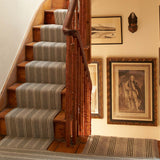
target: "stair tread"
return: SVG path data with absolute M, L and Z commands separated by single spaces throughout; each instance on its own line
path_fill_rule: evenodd
M 37 25 L 32 27 L 35 29 L 40 29 L 42 25 Z
M 33 47 L 35 45 L 33 44 L 44 42 L 42 43 L 51 44 L 51 43 L 64 44 L 64 43 L 67 44 L 64 42 L 49 42 L 45 41 L 41 41 L 39 42 L 31 42 L 26 44 L 27 47 Z
M 55 117 L 54 122 L 66 122 L 65 117 L 65 112 L 64 111 L 60 111 L 62 112 L 58 112 L 60 113 Z
M 40 60 L 42 61 L 36 60 L 34 60 L 29 63 L 37 62 L 36 67 L 39 67 L 39 65 L 41 66 L 43 64 L 39 64 L 37 63 L 40 62 L 44 64 L 46 63 L 49 64 L 57 63 L 61 64 L 59 63 L 64 64 L 67 62 L 63 62 L 51 61 L 46 61 Z M 27 63 L 26 62 L 26 64 L 27 64 Z
M 39 29 L 43 26 L 63 26 L 60 24 L 41 24 L 43 25 L 38 25 L 32 27 L 35 29 Z
M 20 63 L 16 66 L 21 67 L 25 67 L 26 64 L 30 62 L 28 61 L 24 61 Z
M 31 46 L 31 47 L 38 42 L 29 42 L 31 43 L 27 43 L 26 46 Z
M 12 85 L 7 89 L 10 90 L 17 90 L 15 89 L 24 83 L 16 83 Z
M 48 9 L 50 10 L 45 10 L 45 12 L 54 12 L 56 10 L 54 9 Z

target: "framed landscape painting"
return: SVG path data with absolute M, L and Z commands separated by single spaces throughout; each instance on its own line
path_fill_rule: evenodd
M 157 125 L 157 92 L 156 88 L 157 88 L 156 65 L 156 58 L 107 58 L 107 93 L 108 117 L 107 119 L 109 124 L 124 124 L 147 125 Z
M 91 62 L 88 66 L 89 66 L 89 68 L 92 84 L 91 101 L 91 114 L 92 118 L 103 118 L 103 81 L 102 60 L 101 58 L 93 58 L 92 57 Z
M 105 44 L 121 44 L 123 43 L 122 36 L 122 17 L 120 16 L 114 16 L 112 17 L 92 17 L 91 22 L 91 43 L 92 45 Z

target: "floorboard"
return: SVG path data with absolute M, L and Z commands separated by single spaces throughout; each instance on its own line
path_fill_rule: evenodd
M 80 137 L 78 140 L 76 145 L 72 145 L 68 147 L 64 141 L 53 141 L 51 145 L 49 146 L 48 150 L 51 151 L 59 152 L 72 153 L 82 153 L 83 150 L 87 141 L 87 138 L 89 137 Z

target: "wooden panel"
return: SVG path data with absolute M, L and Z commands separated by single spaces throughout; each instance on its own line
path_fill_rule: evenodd
M 26 81 L 25 74 L 25 66 L 28 62 L 29 61 L 25 61 L 17 65 L 17 81 L 23 83 Z
M 8 109 L 3 110 L 5 111 L 0 112 L 0 134 L 1 136 L 5 136 L 6 134 L 6 127 L 4 118 L 7 113 L 12 110 L 12 108 L 8 108 Z
M 80 143 L 76 153 L 81 154 L 82 153 L 84 148 L 86 144 L 84 144 Z
M 33 28 L 33 40 L 34 42 L 38 42 L 41 41 L 40 31 L 40 27 L 42 26 L 36 26 L 34 27 Z
M 66 144 L 66 142 L 61 142 L 58 147 L 55 151 L 55 152 L 59 152 L 70 153 L 76 153 L 76 152 L 78 148 L 79 144 L 73 145 L 74 146 L 70 145 L 69 148 Z
M 33 42 L 31 43 L 26 44 L 25 50 L 26 48 L 26 52 L 25 56 L 27 61 L 32 61 L 33 59 L 33 45 L 36 43 Z
M 17 106 L 16 95 L 16 88 L 21 85 L 23 84 L 21 83 L 15 83 L 15 84 L 8 88 L 7 93 L 8 105 L 9 107 L 13 107 L 13 108 Z
M 47 150 L 51 151 L 55 151 L 57 148 L 59 144 L 59 142 L 57 141 L 53 141 L 50 146 L 49 146 Z
M 75 146 L 70 146 L 68 147 L 65 141 L 56 141 L 54 140 L 50 146 L 48 148 L 49 151 L 60 152 L 70 153 L 74 153 L 81 154 L 82 153 L 84 148 L 86 144 L 86 143 L 87 142 L 83 143 L 79 140 L 81 140 L 81 138 L 78 138 L 78 140 Z
M 66 101 L 66 87 L 62 92 L 62 101 L 61 99 L 62 103 L 62 111 L 65 111 Z
M 52 0 L 52 8 L 55 9 L 63 9 L 67 8 L 67 0 Z
M 6 134 L 6 129 L 5 120 L 4 119 L 0 119 L 0 134 L 1 136 L 5 136 Z
M 11 90 L 9 90 L 7 91 L 8 95 L 8 106 L 11 107 L 17 107 L 17 104 L 15 91 Z
M 46 9 L 45 13 L 44 17 L 45 15 L 44 23 L 47 24 L 55 24 L 54 11 L 55 10 L 47 10 Z
M 65 123 L 61 122 L 55 122 L 54 125 L 54 136 L 55 140 L 64 140 L 65 138 Z
M 159 155 L 160 158 L 160 141 L 158 141 L 158 145 Z

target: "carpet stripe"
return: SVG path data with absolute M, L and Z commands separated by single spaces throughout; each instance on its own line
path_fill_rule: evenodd
M 116 143 L 116 138 L 115 137 L 111 137 L 109 143 L 108 151 L 107 152 L 107 156 L 114 155 L 114 151 Z
M 99 141 L 100 136 L 99 138 L 99 136 L 95 136 L 94 138 L 93 136 L 93 140 L 88 152 L 88 154 L 95 153 L 97 145 Z
M 59 9 L 54 11 L 55 19 L 55 23 L 58 24 L 63 25 L 65 19 L 66 13 L 67 15 L 67 10 L 65 9 Z
M 133 152 L 134 140 L 133 138 L 128 138 L 127 146 L 127 150 L 126 155 L 130 157 L 133 156 Z

